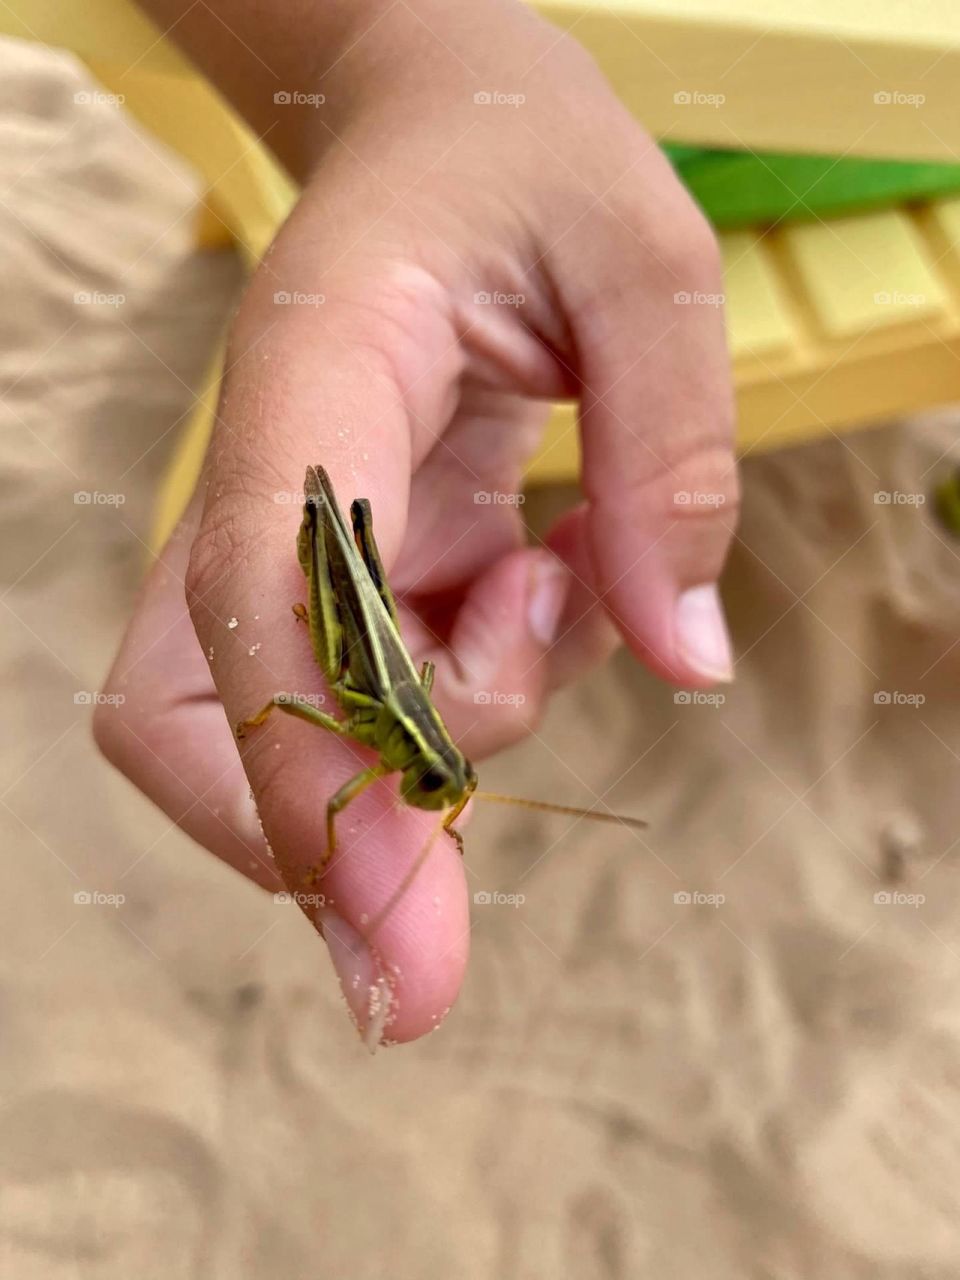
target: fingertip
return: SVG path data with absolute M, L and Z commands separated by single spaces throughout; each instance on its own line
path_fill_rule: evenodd
M 343 997 L 355 1026 L 368 1049 L 373 1053 L 383 1037 L 392 1012 L 393 990 L 382 963 L 362 935 L 331 907 L 319 912 L 316 923 L 326 943 L 332 964 L 337 975 Z
M 611 590 L 607 598 L 608 607 L 630 650 L 658 677 L 681 687 L 702 688 L 734 680 L 734 660 L 733 649 L 718 588 L 714 582 L 683 590 L 662 577 L 651 579 L 641 598 L 619 586 Z
M 454 1003 L 463 980 L 469 953 L 470 920 L 462 861 L 450 841 L 433 823 L 434 833 L 418 844 L 417 838 L 407 843 L 408 858 L 394 857 L 387 863 L 376 853 L 357 846 L 334 865 L 319 886 L 327 889 L 314 920 L 324 937 L 349 1013 L 365 1045 L 372 1051 L 379 1045 L 412 1041 L 439 1027 Z M 422 815 L 405 815 L 421 832 L 424 828 Z

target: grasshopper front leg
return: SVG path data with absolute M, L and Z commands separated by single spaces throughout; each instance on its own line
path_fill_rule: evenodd
M 465 789 L 462 795 L 451 808 L 444 819 L 442 826 L 445 831 L 453 838 L 460 856 L 464 857 L 464 842 L 461 834 L 454 824 L 462 812 L 476 788 L 478 779 L 474 776 L 473 780 Z
M 321 859 L 321 876 L 326 868 L 336 849 L 336 840 L 335 821 L 336 815 L 344 809 L 346 805 L 377 779 L 393 771 L 382 764 L 367 768 L 343 785 L 328 802 L 326 814 L 327 838 L 327 847 Z

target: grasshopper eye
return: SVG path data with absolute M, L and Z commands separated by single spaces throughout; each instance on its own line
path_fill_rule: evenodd
M 446 775 L 435 769 L 427 769 L 420 777 L 418 781 L 420 789 L 426 792 L 430 792 L 437 791 L 445 785 L 447 781 Z

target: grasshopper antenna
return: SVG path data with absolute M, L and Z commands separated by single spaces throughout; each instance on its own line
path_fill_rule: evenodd
M 644 820 L 614 813 L 535 800 L 493 792 L 478 790 L 474 794 L 476 798 L 503 804 L 514 805 L 536 810 L 622 825 L 635 829 L 646 829 L 649 824 Z
M 530 799 L 493 792 L 476 790 L 473 797 L 499 803 L 619 825 L 634 829 L 646 829 L 649 824 L 644 820 L 618 814 Z M 367 941 L 371 940 L 418 875 L 443 830 L 443 818 L 435 826 L 423 849 L 405 874 L 397 887 L 366 929 L 365 934 Z

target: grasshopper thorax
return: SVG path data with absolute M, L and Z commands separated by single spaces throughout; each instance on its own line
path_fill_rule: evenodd
M 477 779 L 473 767 L 456 748 L 450 745 L 441 753 L 437 753 L 428 762 L 420 758 L 402 772 L 401 791 L 404 801 L 411 806 L 427 810 L 438 810 L 451 807 L 463 798 L 465 793 L 475 788 Z

